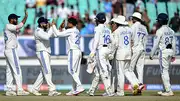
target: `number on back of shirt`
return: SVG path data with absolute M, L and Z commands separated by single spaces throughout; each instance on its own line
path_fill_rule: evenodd
M 104 40 L 104 44 L 109 44 L 110 42 L 110 31 L 109 30 L 105 30 L 104 33 L 104 37 L 103 35 Z
M 173 36 L 168 36 L 166 37 L 165 38 L 165 45 L 172 44 Z
M 129 37 L 128 36 L 124 36 L 124 44 L 127 45 L 129 44 Z
M 80 43 L 80 36 L 78 35 L 76 35 L 76 39 L 75 44 L 79 45 Z
M 146 34 L 143 32 L 137 32 L 138 36 L 138 38 L 142 37 L 142 40 Z

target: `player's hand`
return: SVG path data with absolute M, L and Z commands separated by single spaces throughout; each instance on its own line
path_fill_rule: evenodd
M 51 26 L 56 25 L 55 19 L 53 19 L 51 25 Z
M 28 11 L 27 13 L 26 7 L 24 10 L 25 16 L 28 16 Z
M 150 60 L 154 60 L 153 59 L 150 55 L 149 58 Z
M 65 26 L 65 20 L 63 20 L 62 25 L 61 23 L 60 28 L 64 28 Z
M 65 26 L 65 21 L 64 19 L 61 25 L 60 24 L 59 30 L 62 31 Z
M 174 62 L 175 61 L 175 57 L 172 57 L 171 60 L 171 62 Z

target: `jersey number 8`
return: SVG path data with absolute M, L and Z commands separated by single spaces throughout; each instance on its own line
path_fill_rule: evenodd
M 124 36 L 124 44 L 127 45 L 129 44 L 129 40 L 128 36 Z

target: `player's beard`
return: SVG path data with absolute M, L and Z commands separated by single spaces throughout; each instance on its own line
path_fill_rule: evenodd
M 44 31 L 47 31 L 48 28 L 44 26 L 43 27 Z
M 43 25 L 42 28 L 43 26 L 44 31 L 47 31 L 48 27 L 47 25 Z
M 17 21 L 13 21 L 13 24 L 16 25 L 17 25 Z

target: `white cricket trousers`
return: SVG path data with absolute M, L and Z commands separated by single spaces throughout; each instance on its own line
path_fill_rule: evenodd
M 129 74 L 131 73 L 127 74 L 129 73 L 127 73 L 130 65 L 130 60 L 118 60 L 117 76 L 118 80 L 118 85 L 117 92 L 120 92 L 118 93 L 123 92 L 124 92 L 124 87 L 125 79 L 125 75 L 127 78 L 131 78 L 132 79 Z M 134 85 L 137 83 L 133 84 L 135 83 L 134 82 L 130 80 L 133 85 L 134 84 Z
M 110 74 L 111 78 L 111 83 L 112 91 L 116 92 L 115 91 L 117 90 L 117 82 L 118 84 L 117 74 L 118 62 L 114 56 L 114 58 L 111 62 L 112 64 L 112 70 L 110 71 L 111 73 L 110 72 L 111 76 Z M 113 55 L 115 56 L 117 55 Z
M 72 85 L 72 91 L 76 91 L 78 88 L 82 87 L 82 86 L 79 75 L 80 74 L 80 70 L 81 64 L 82 54 L 80 50 L 78 49 L 70 49 L 68 53 L 68 71 L 72 77 L 72 82 L 73 80 Z
M 38 76 L 33 86 L 33 89 L 39 91 L 40 89 L 41 84 L 42 86 L 43 80 L 43 76 L 44 76 L 47 83 L 49 87 L 49 91 L 53 91 L 55 90 L 55 86 L 52 81 L 52 73 L 50 63 L 50 53 L 49 53 L 45 51 L 39 51 L 41 52 L 36 52 L 38 59 L 41 65 L 41 69 L 42 68 L 39 75 Z
M 162 51 L 160 49 L 159 59 L 161 74 L 161 76 L 163 83 L 164 90 L 167 92 L 172 91 L 170 82 L 169 71 L 169 67 L 171 62 L 172 54 L 172 50 L 168 49 L 166 49 Z
M 136 66 L 136 70 L 138 75 L 138 83 L 142 83 L 143 85 L 143 75 L 144 71 L 143 73 L 144 67 L 145 57 L 145 53 L 142 49 L 142 51 L 134 51 L 131 59 L 130 67 L 133 72 L 133 74 L 135 77 L 134 70 Z
M 17 87 L 18 92 L 19 91 L 23 90 L 22 85 L 22 74 L 20 65 L 19 60 L 18 54 L 17 53 L 17 49 L 15 48 L 11 49 L 6 49 L 4 52 L 6 60 L 7 67 L 6 68 L 6 81 L 7 91 L 11 91 L 13 90 L 12 86 L 13 88 L 13 76 L 14 76 Z
M 96 66 L 94 71 L 95 75 L 94 80 L 93 78 L 92 84 L 90 88 L 89 93 L 94 93 L 100 81 L 100 77 L 101 77 L 101 81 L 102 80 L 105 87 L 106 92 L 109 96 L 110 95 L 113 93 L 111 86 L 111 80 L 110 80 L 111 78 L 109 72 L 112 67 L 110 67 L 110 65 L 107 55 L 108 57 L 109 52 L 110 52 L 108 48 L 107 47 L 103 47 L 101 48 L 98 50 L 97 50 L 96 54 L 97 66 Z

